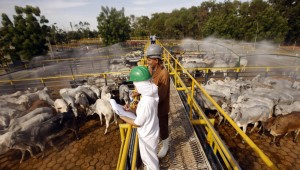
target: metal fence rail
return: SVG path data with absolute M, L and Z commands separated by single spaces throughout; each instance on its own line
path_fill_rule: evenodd
M 129 74 L 128 70 L 123 72 L 110 72 L 83 74 L 73 74 L 57 76 L 50 76 L 44 77 L 30 78 L 18 79 L 4 80 L 0 80 L 0 94 L 8 94 L 13 93 L 17 91 L 21 91 L 26 90 L 29 88 L 34 89 L 34 88 L 41 89 L 44 87 L 48 87 L 54 93 L 52 94 L 57 95 L 59 89 L 69 87 L 67 88 L 71 88 L 74 83 L 76 86 L 76 82 L 83 80 L 87 80 L 89 77 L 93 77 L 103 79 L 103 83 L 109 85 L 115 85 L 116 77 L 117 79 L 118 77 L 121 82 L 123 77 Z

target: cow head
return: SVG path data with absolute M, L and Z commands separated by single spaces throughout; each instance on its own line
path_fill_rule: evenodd
M 275 108 L 274 115 L 277 116 L 282 114 L 283 110 L 283 108 L 278 105 L 276 105 Z
M 6 129 L 7 128 L 8 128 L 10 121 L 9 117 L 6 115 L 0 115 L 0 127 L 2 127 Z
M 75 104 L 78 104 L 81 108 L 85 109 L 87 105 L 88 107 L 89 103 L 89 102 L 86 95 L 84 94 L 86 93 L 81 92 L 79 94 L 78 92 L 75 96 Z
M 232 107 L 231 114 L 229 116 L 232 118 L 230 119 L 234 119 L 233 120 L 237 118 L 237 117 L 240 112 L 240 106 L 237 104 L 233 104 Z
M 274 126 L 276 118 L 277 117 L 273 117 L 269 118 L 266 122 L 263 122 L 263 127 L 268 131 L 270 131 L 272 126 Z
M 93 106 L 90 106 L 86 108 L 86 115 L 93 115 L 95 113 L 95 109 L 93 108 L 91 107 Z

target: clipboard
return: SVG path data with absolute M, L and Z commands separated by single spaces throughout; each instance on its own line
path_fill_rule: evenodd
M 111 99 L 109 100 L 111 105 L 113 109 L 116 113 L 117 114 L 120 116 L 124 116 L 129 118 L 134 119 L 136 118 L 136 115 L 134 113 L 127 111 L 124 110 L 122 105 L 117 104 L 115 100 L 113 99 Z

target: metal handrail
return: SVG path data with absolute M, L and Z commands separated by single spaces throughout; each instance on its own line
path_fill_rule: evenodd
M 124 170 L 126 169 L 126 165 L 129 149 L 130 145 L 132 145 L 132 143 L 130 143 L 131 136 L 132 136 L 132 129 L 137 127 L 134 127 L 129 124 L 119 124 L 121 140 L 121 144 L 117 166 L 117 170 Z M 137 157 L 138 145 L 138 137 L 137 133 L 135 133 L 134 140 L 133 148 L 132 163 L 130 168 L 131 170 L 135 170 Z
M 187 70 L 220 70 L 218 69 L 227 70 L 236 70 L 238 71 L 245 68 L 246 69 L 265 69 L 266 71 L 270 71 L 270 69 L 280 69 L 293 68 L 297 70 L 300 68 L 300 66 L 267 66 L 269 67 L 263 66 L 253 66 L 249 67 L 213 67 L 197 68 L 184 68 Z
M 11 83 L 25 81 L 33 81 L 38 80 L 40 81 L 53 79 L 68 78 L 72 78 L 74 80 L 78 77 L 82 77 L 95 76 L 93 77 L 100 76 L 107 77 L 107 75 L 125 74 L 129 74 L 129 71 L 124 71 L 122 72 L 111 72 L 95 73 L 78 74 L 70 75 L 54 76 L 43 77 L 29 78 L 16 79 L 8 80 L 0 80 L 0 83 Z
M 196 125 L 197 124 L 204 124 L 208 127 L 206 129 L 208 132 L 207 139 L 210 143 L 211 146 L 215 146 L 214 151 L 219 152 L 228 169 L 240 169 L 238 163 L 237 163 L 225 144 L 220 137 L 214 128 L 210 121 L 201 109 L 197 103 L 194 97 L 194 93 L 195 87 L 199 88 L 201 91 L 225 118 L 234 128 L 237 132 L 256 153 L 262 159 L 266 165 L 272 169 L 279 169 L 275 165 L 257 146 L 236 124 L 228 115 L 212 98 L 198 82 L 186 70 L 178 61 L 175 57 L 171 55 L 169 51 L 160 44 L 164 48 L 163 58 L 167 64 L 166 65 L 169 71 L 174 77 L 175 81 L 174 83 L 178 90 L 184 90 L 188 97 L 188 103 L 191 110 L 195 110 L 200 118 L 197 120 L 193 120 L 190 111 L 190 118 L 192 123 Z M 180 71 L 185 72 L 189 78 L 192 82 L 191 88 L 188 88 L 180 78 Z M 170 60 L 174 61 L 174 67 L 173 67 Z M 225 163 L 229 161 L 230 165 Z M 179 84 L 182 87 L 178 87 Z

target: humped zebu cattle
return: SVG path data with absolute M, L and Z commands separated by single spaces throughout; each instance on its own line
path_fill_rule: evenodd
M 241 70 L 241 72 L 245 72 L 247 64 L 248 64 L 248 60 L 245 58 L 241 58 L 240 61 L 240 67 L 242 67 Z
M 276 106 L 275 111 L 275 115 L 277 116 L 282 114 L 283 115 L 291 113 L 296 111 L 300 112 L 300 101 L 297 101 L 293 102 L 293 103 L 289 105 L 285 104 L 280 104 Z
M 273 137 L 273 139 L 270 144 L 276 143 L 275 144 L 278 146 L 280 146 L 280 142 L 281 138 L 285 136 L 288 132 L 295 132 L 295 137 L 294 135 L 293 141 L 296 142 L 296 139 L 300 129 L 300 112 L 293 112 L 291 113 L 286 115 L 282 115 L 275 117 L 273 117 L 269 119 L 265 122 L 264 126 L 270 133 Z
M 47 120 L 53 116 L 53 114 L 48 112 L 43 112 L 31 118 L 30 119 L 20 123 L 16 125 L 9 129 L 9 131 L 22 131 L 30 128 L 31 127 Z
M 87 115 L 92 115 L 95 113 L 99 115 L 100 119 L 100 123 L 102 126 L 102 115 L 104 115 L 106 123 L 106 128 L 104 134 L 106 134 L 112 117 L 114 117 L 114 121 L 117 125 L 116 114 L 111 105 L 109 100 L 111 99 L 111 93 L 109 93 L 109 87 L 107 86 L 103 86 L 102 88 L 101 95 L 101 99 L 98 99 L 95 104 L 89 106 L 87 113 Z
M 34 126 L 36 126 L 43 122 L 48 120 L 49 119 L 53 116 L 52 109 L 53 108 L 38 108 L 23 116 L 17 119 L 15 119 L 12 121 L 12 125 L 8 129 L 1 131 L 0 140 L 0 154 L 2 154 L 8 151 L 9 150 L 9 146 L 11 142 L 11 135 L 16 132 L 24 131 L 30 129 Z M 21 157 L 23 157 L 22 160 L 24 157 L 24 155 Z
M 66 101 L 62 99 L 56 99 L 54 102 L 54 107 L 57 113 L 61 113 L 69 111 L 68 110 L 68 105 Z
M 34 101 L 38 100 L 42 100 L 46 101 L 49 105 L 53 105 L 54 101 L 51 98 L 49 94 L 49 91 L 47 87 L 46 86 L 43 90 L 39 90 L 35 92 L 31 93 L 29 92 L 23 93 L 22 92 L 20 96 L 17 96 L 21 93 L 16 93 L 9 95 L 10 97 L 5 98 L 1 98 L 0 101 L 1 105 L 6 102 L 6 106 L 16 109 L 20 111 L 24 111 L 28 109 L 32 104 Z M 13 96 L 15 97 L 12 97 Z
M 295 81 L 292 86 L 292 88 L 297 89 L 295 90 L 300 90 L 300 82 Z
M 22 124 L 22 123 L 27 121 L 28 120 L 29 120 L 34 117 L 42 113 L 48 113 L 53 115 L 53 109 L 48 107 L 40 107 L 42 108 L 37 108 L 34 110 L 28 113 L 21 117 L 14 119 L 10 122 L 9 129 L 10 131 L 13 130 Z
M 67 130 L 69 130 L 73 131 L 78 141 L 79 138 L 78 133 L 79 130 L 76 119 L 72 110 L 67 111 L 69 112 L 63 112 L 65 113 L 55 115 L 55 116 L 48 120 L 40 124 L 31 127 L 23 131 L 20 131 L 12 133 L 11 138 L 9 145 L 10 150 L 11 149 L 18 149 L 22 151 L 22 157 L 20 161 L 20 164 L 23 160 L 26 149 L 27 150 L 31 153 L 32 157 L 33 156 L 31 148 L 36 146 L 39 147 L 42 153 L 42 157 L 44 157 L 45 153 L 44 152 L 46 143 L 49 142 L 49 143 L 53 148 L 54 146 L 52 139 L 59 136 L 63 135 Z
M 187 71 L 187 72 L 193 76 L 195 76 L 196 71 L 195 68 L 205 68 L 206 66 L 206 64 L 205 63 L 189 62 L 182 62 L 182 67 L 184 67 Z
M 84 93 L 84 94 L 87 99 L 89 103 L 90 104 L 94 104 L 98 97 L 97 96 L 92 90 L 86 87 L 80 86 L 79 86 L 75 88 L 68 88 L 60 89 L 59 93 L 62 98 L 62 99 L 66 101 L 67 105 L 70 105 L 72 109 L 75 116 L 76 118 L 78 115 L 78 110 L 76 106 L 77 103 L 76 102 L 76 97 L 83 97 L 83 95 L 77 95 L 80 93 Z M 77 100 L 77 102 L 82 101 L 83 100 Z M 86 104 L 81 104 L 82 106 Z
M 6 114 L 1 114 L 0 112 L 0 130 L 2 130 L 8 128 L 10 121 L 10 117 Z
M 6 153 L 9 149 L 9 145 L 11 140 L 11 136 L 13 132 L 5 132 L 5 133 L 0 135 L 0 155 Z
M 128 86 L 124 84 L 122 84 L 121 86 L 120 84 L 119 91 L 119 97 L 120 101 L 124 101 L 127 106 L 130 102 L 130 100 L 129 93 L 130 91 Z
M 250 134 L 256 128 L 259 122 L 259 121 L 264 122 L 268 120 L 271 117 L 269 108 L 267 106 L 263 105 L 254 105 L 256 106 L 248 107 L 244 107 L 238 106 L 233 109 L 230 116 L 236 123 L 238 126 L 243 128 L 244 133 L 246 133 L 246 131 L 248 124 L 250 124 L 254 123 L 254 125 L 252 129 L 250 130 Z
M 48 102 L 44 100 L 39 100 L 41 99 L 34 101 L 28 110 L 26 110 L 26 112 L 30 112 L 36 109 L 36 108 L 45 107 L 53 107 L 53 105 L 50 105 L 49 102 Z M 53 103 L 54 105 L 54 102 Z

